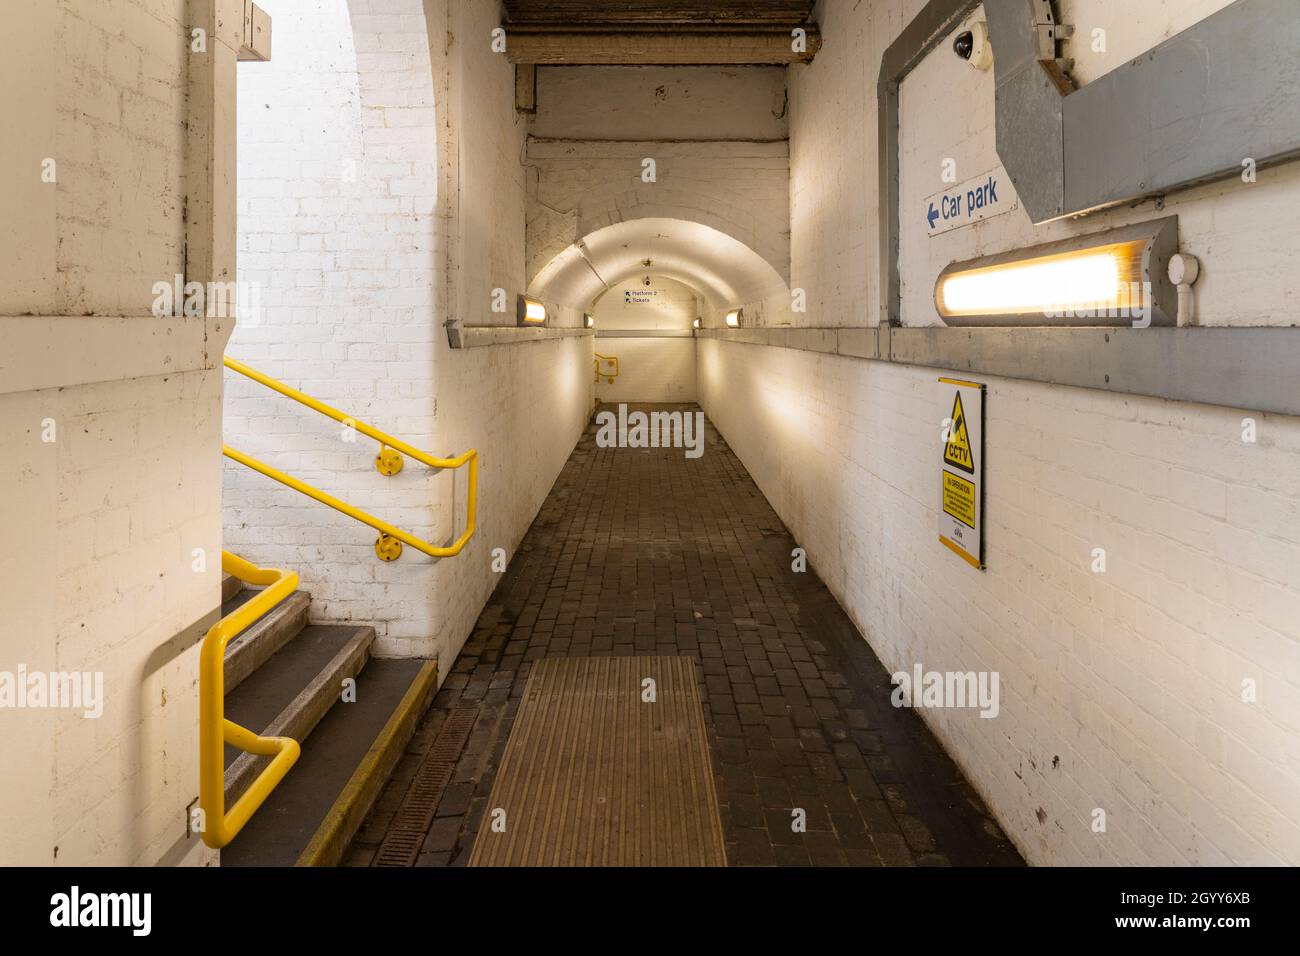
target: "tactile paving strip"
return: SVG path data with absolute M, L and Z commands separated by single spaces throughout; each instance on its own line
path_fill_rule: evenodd
M 546 658 L 534 664 L 470 858 L 470 866 L 725 866 L 726 856 L 693 657 L 625 656 L 600 658 Z

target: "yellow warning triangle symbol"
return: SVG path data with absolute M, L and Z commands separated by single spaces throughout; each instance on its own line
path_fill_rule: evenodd
M 944 462 L 971 474 L 975 474 L 974 457 L 961 398 L 961 392 L 957 391 L 948 431 L 949 437 L 944 450 Z

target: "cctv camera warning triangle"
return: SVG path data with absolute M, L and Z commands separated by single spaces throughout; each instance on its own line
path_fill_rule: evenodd
M 973 475 L 975 471 L 975 462 L 960 392 L 957 391 L 949 427 L 949 435 L 944 452 L 944 462 Z

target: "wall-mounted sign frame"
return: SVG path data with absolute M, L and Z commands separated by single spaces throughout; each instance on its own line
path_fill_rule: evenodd
M 979 383 L 947 378 L 939 378 L 941 408 L 944 423 L 939 450 L 940 475 L 938 525 L 940 541 L 974 568 L 985 569 L 982 528 L 983 523 L 984 401 L 986 386 Z

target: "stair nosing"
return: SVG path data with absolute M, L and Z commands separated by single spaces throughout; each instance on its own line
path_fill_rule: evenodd
M 307 616 L 311 601 L 310 592 L 296 590 L 288 598 L 259 618 L 227 646 L 223 661 L 224 677 L 224 694 L 229 694 L 307 626 Z M 300 621 L 294 627 L 294 619 L 301 617 Z
M 438 663 L 436 659 L 426 659 L 411 680 L 382 727 L 326 813 L 298 858 L 296 866 L 333 866 L 338 865 L 396 767 L 438 691 Z
M 266 727 L 255 731 L 262 736 L 286 736 L 303 743 L 323 718 L 338 701 L 341 681 L 346 678 L 355 678 L 367 665 L 376 634 L 372 626 L 355 625 L 352 634 L 338 651 Z M 242 795 L 269 758 L 243 752 L 226 768 L 224 778 L 225 799 L 228 807 Z

